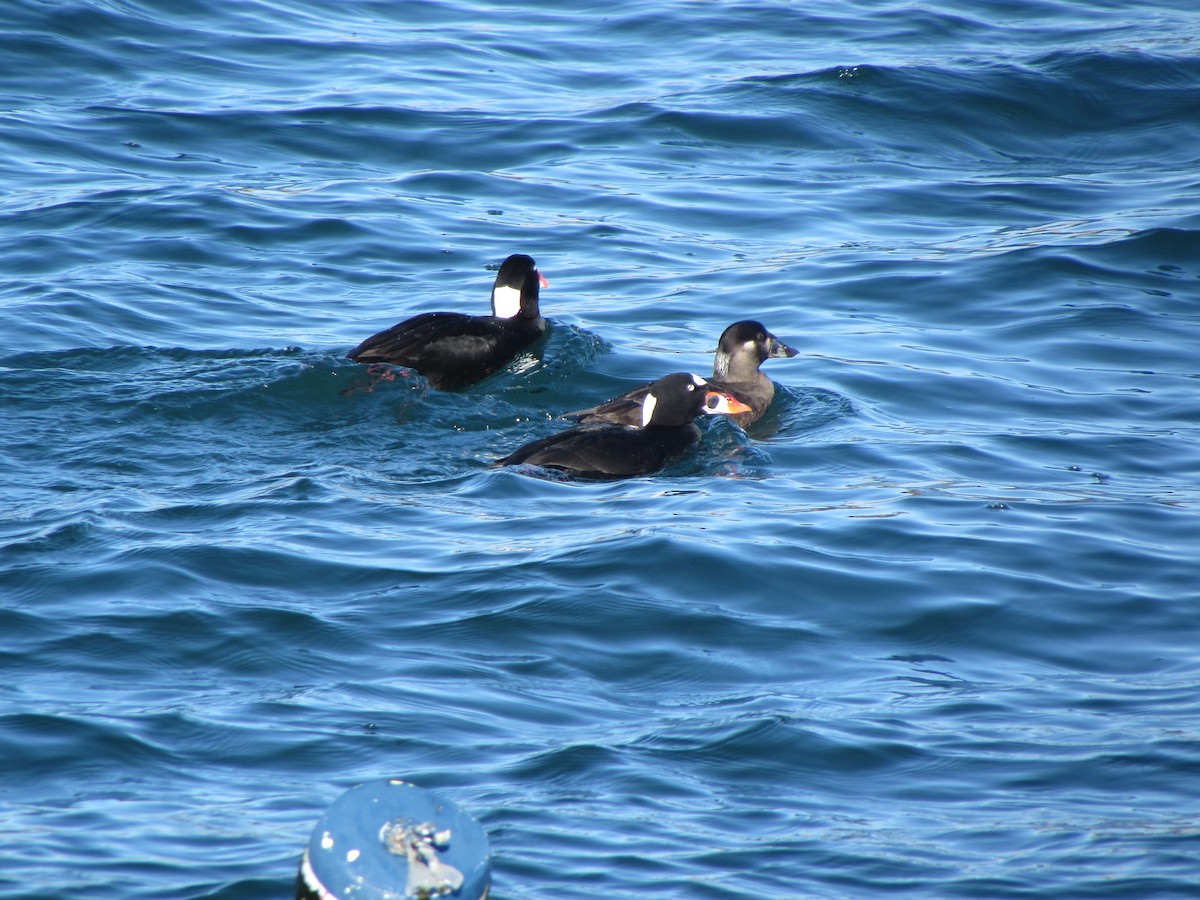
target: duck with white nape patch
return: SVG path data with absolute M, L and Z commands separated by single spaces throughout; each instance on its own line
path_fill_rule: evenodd
M 505 259 L 497 273 L 491 296 L 492 316 L 478 316 L 455 312 L 435 312 L 419 314 L 367 339 L 346 355 L 355 362 L 397 365 L 413 369 L 425 377 L 434 389 L 451 390 L 469 386 L 498 371 L 545 333 L 546 323 L 539 311 L 539 289 L 549 285 L 532 258 L 523 254 L 514 254 Z
M 601 422 L 580 425 L 525 445 L 493 465 L 528 465 L 557 470 L 576 477 L 599 479 L 613 479 L 652 473 L 697 444 L 701 433 L 693 420 L 700 415 L 737 414 L 750 408 L 730 395 L 714 390 L 704 378 L 690 373 L 673 373 L 652 384 L 642 399 L 638 425 Z
M 774 399 L 775 383 L 758 368 L 769 358 L 789 358 L 797 355 L 797 351 L 782 342 L 757 321 L 745 320 L 732 324 L 722 333 L 714 359 L 713 376 L 709 381 L 713 390 L 725 393 L 738 399 L 746 409 L 731 416 L 743 428 L 760 419 Z M 564 418 L 572 419 L 581 423 L 600 422 L 633 425 L 640 423 L 643 401 L 651 386 L 648 382 L 620 396 L 593 407 L 563 414 Z

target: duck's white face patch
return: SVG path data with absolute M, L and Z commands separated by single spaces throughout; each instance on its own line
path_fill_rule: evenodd
M 707 387 L 707 382 L 702 377 L 692 373 L 691 376 L 694 384 L 698 387 Z
M 642 423 L 644 427 L 649 425 L 653 416 L 653 413 L 658 401 L 654 394 L 648 393 L 644 399 L 642 407 Z
M 507 286 L 498 286 L 493 289 L 492 300 L 495 316 L 503 318 L 511 318 L 517 315 L 520 310 L 521 294 L 519 289 Z
M 746 351 L 754 351 L 757 347 L 757 340 L 751 340 L 744 342 L 743 347 Z

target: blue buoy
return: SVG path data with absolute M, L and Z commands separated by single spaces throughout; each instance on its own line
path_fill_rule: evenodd
M 490 854 L 487 836 L 482 826 L 454 803 L 402 780 L 378 780 L 357 786 L 337 798 L 318 822 L 302 859 L 297 883 L 296 900 L 429 900 L 440 897 L 485 900 L 490 888 Z

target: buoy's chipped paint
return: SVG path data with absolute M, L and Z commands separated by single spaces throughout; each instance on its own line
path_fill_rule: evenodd
M 520 289 L 508 286 L 496 286 L 493 291 L 492 300 L 495 316 L 502 318 L 513 318 L 520 312 L 521 294 Z
M 643 427 L 648 426 L 653 416 L 653 413 L 658 401 L 653 393 L 648 393 L 643 401 L 642 410 L 642 423 Z
M 334 844 L 334 840 L 332 836 L 329 832 L 325 832 L 322 837 L 321 843 L 322 849 L 328 849 L 332 848 Z
M 452 829 L 437 830 L 432 821 L 414 825 L 404 821 L 385 824 L 380 836 L 385 846 L 391 853 L 404 856 L 407 861 L 407 873 L 406 896 L 419 897 L 444 896 L 458 891 L 464 880 L 463 872 L 439 858 L 439 851 L 447 851 L 452 835 Z
M 348 862 L 355 862 L 360 856 L 362 852 L 358 849 L 352 849 L 346 854 L 346 858 Z

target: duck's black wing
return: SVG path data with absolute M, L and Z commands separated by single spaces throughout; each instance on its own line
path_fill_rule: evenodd
M 671 458 L 687 449 L 698 440 L 699 430 L 692 424 L 668 428 L 658 427 L 646 429 L 602 423 L 595 423 L 575 427 L 527 444 L 495 464 L 510 465 L 526 464 L 559 470 L 578 477 L 601 479 L 623 478 L 657 471 Z
M 367 339 L 349 353 L 347 358 L 362 363 L 385 363 L 409 367 L 427 377 L 434 388 L 449 389 L 470 385 L 499 370 L 522 349 L 532 343 L 544 332 L 543 319 L 504 319 L 488 316 L 473 316 L 452 311 L 420 314 Z
M 643 423 L 643 403 L 653 383 L 649 382 L 596 406 L 561 414 L 562 418 L 573 420 L 582 424 L 591 423 L 607 423 L 641 427 Z

